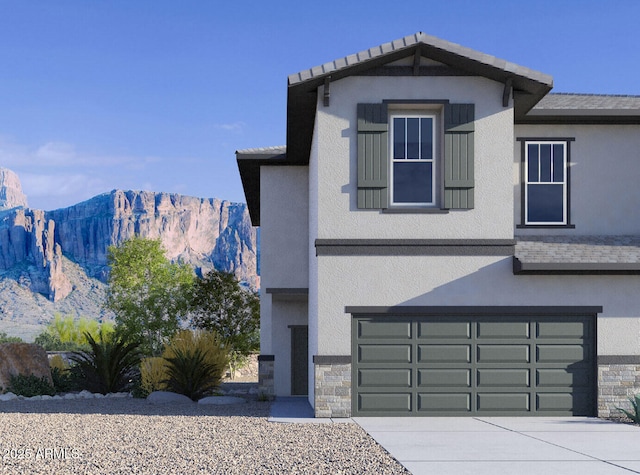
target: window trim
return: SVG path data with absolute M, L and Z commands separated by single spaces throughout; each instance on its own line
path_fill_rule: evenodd
M 439 133 L 439 115 L 437 110 L 424 108 L 424 109 L 409 110 L 405 109 L 390 109 L 388 114 L 389 128 L 389 138 L 388 142 L 389 152 L 389 208 L 397 208 L 402 207 L 411 209 L 416 208 L 433 208 L 437 206 L 439 200 L 440 190 L 438 178 L 440 170 L 440 145 L 441 139 Z M 426 119 L 431 119 L 432 148 L 431 146 L 432 158 L 428 159 L 411 159 L 407 158 L 401 159 L 394 158 L 395 136 L 395 132 L 394 119 L 409 119 L 411 118 Z M 394 168 L 395 163 L 431 163 L 431 201 L 427 202 L 396 202 L 394 198 Z M 405 147 L 408 146 L 405 139 Z
M 520 175 L 521 189 L 521 214 L 520 223 L 515 228 L 568 228 L 572 229 L 575 228 L 571 221 L 571 142 L 575 141 L 575 137 L 519 137 L 515 139 L 521 143 L 521 171 Z M 564 167 L 564 194 L 563 198 L 564 214 L 564 219 L 562 223 L 546 222 L 527 222 L 527 199 L 528 195 L 527 191 L 528 181 L 528 155 L 527 144 L 562 144 L 565 148 Z

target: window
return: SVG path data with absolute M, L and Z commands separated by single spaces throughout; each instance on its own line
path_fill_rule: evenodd
M 436 117 L 432 115 L 428 116 L 414 115 L 391 116 L 391 158 L 391 203 L 405 205 L 435 205 L 436 175 L 436 146 L 435 142 L 436 132 Z
M 568 141 L 524 141 L 524 225 L 568 225 L 568 181 L 567 154 Z
M 359 103 L 357 110 L 357 208 L 387 210 L 391 212 L 438 212 L 453 209 L 472 209 L 474 205 L 474 104 L 452 104 L 445 100 L 406 101 L 396 100 L 379 103 Z

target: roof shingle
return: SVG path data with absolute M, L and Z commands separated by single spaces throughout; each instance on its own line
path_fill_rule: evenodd
M 517 242 L 515 250 L 515 257 L 523 263 L 541 264 L 545 263 L 590 264 L 623 264 L 640 263 L 640 236 L 529 236 L 525 237 L 517 237 Z

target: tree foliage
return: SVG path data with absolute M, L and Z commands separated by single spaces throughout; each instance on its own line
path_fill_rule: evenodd
M 108 262 L 111 268 L 105 306 L 115 313 L 117 326 L 132 340 L 141 338 L 142 342 L 141 350 L 148 355 L 159 355 L 163 346 L 179 329 L 188 312 L 190 291 L 194 280 L 192 268 L 184 264 L 170 262 L 166 257 L 160 240 L 155 240 L 135 237 L 117 247 L 111 246 L 108 250 Z
M 212 271 L 195 281 L 192 299 L 192 325 L 196 328 L 216 332 L 229 348 L 232 367 L 235 370 L 235 364 L 238 360 L 259 348 L 259 327 L 260 319 L 259 298 L 256 293 L 242 288 L 233 274 L 219 271 Z
M 114 325 L 110 322 L 105 322 L 101 323 L 96 320 L 83 317 L 76 319 L 71 315 L 63 316 L 59 313 L 55 313 L 53 320 L 49 322 L 44 330 L 36 337 L 34 342 L 38 344 L 48 351 L 72 351 L 85 350 L 89 348 L 88 341 L 85 336 L 86 333 L 90 334 L 94 339 L 97 339 L 101 331 L 106 334 L 114 333 Z

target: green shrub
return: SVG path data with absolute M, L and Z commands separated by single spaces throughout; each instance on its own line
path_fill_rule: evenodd
M 139 343 L 135 342 L 128 342 L 120 335 L 110 334 L 106 335 L 101 332 L 98 342 L 88 333 L 84 333 L 92 350 L 85 352 L 76 352 L 71 356 L 71 360 L 77 363 L 78 370 L 84 379 L 87 390 L 104 394 L 122 391 L 129 389 L 131 380 L 136 368 L 140 362 Z
M 42 395 L 48 395 L 53 396 L 55 393 L 55 389 L 45 376 L 40 378 L 32 374 L 28 375 L 11 375 L 8 390 L 9 391 L 17 395 L 21 395 L 26 397 L 30 397 Z
M 166 347 L 162 357 L 166 362 L 166 373 L 167 377 L 164 381 L 167 385 L 168 390 L 185 395 L 195 401 L 214 393 L 221 381 L 228 363 L 227 351 L 215 332 L 182 330 L 175 335 Z
M 22 343 L 23 341 L 20 337 L 8 336 L 6 332 L 0 332 L 0 344 L 7 343 Z
M 632 412 L 621 408 L 616 408 L 621 412 L 622 412 L 630 419 L 636 424 L 640 424 L 640 394 L 639 394 L 629 398 L 632 406 Z
M 144 359 L 143 359 L 140 365 L 141 383 L 141 388 L 147 395 L 154 391 L 162 391 L 167 389 L 167 384 L 164 380 L 168 379 L 167 370 L 167 361 L 160 357 L 149 357 Z
M 46 330 L 41 333 L 35 338 L 34 343 L 43 347 L 47 351 L 78 351 L 85 350 L 89 348 L 88 346 L 83 347 L 73 342 L 67 342 L 63 343 L 58 337 L 53 335 L 49 333 Z
M 51 370 L 53 384 L 56 394 L 76 391 L 84 389 L 82 385 L 82 378 L 75 366 L 65 369 L 61 369 L 54 366 Z

